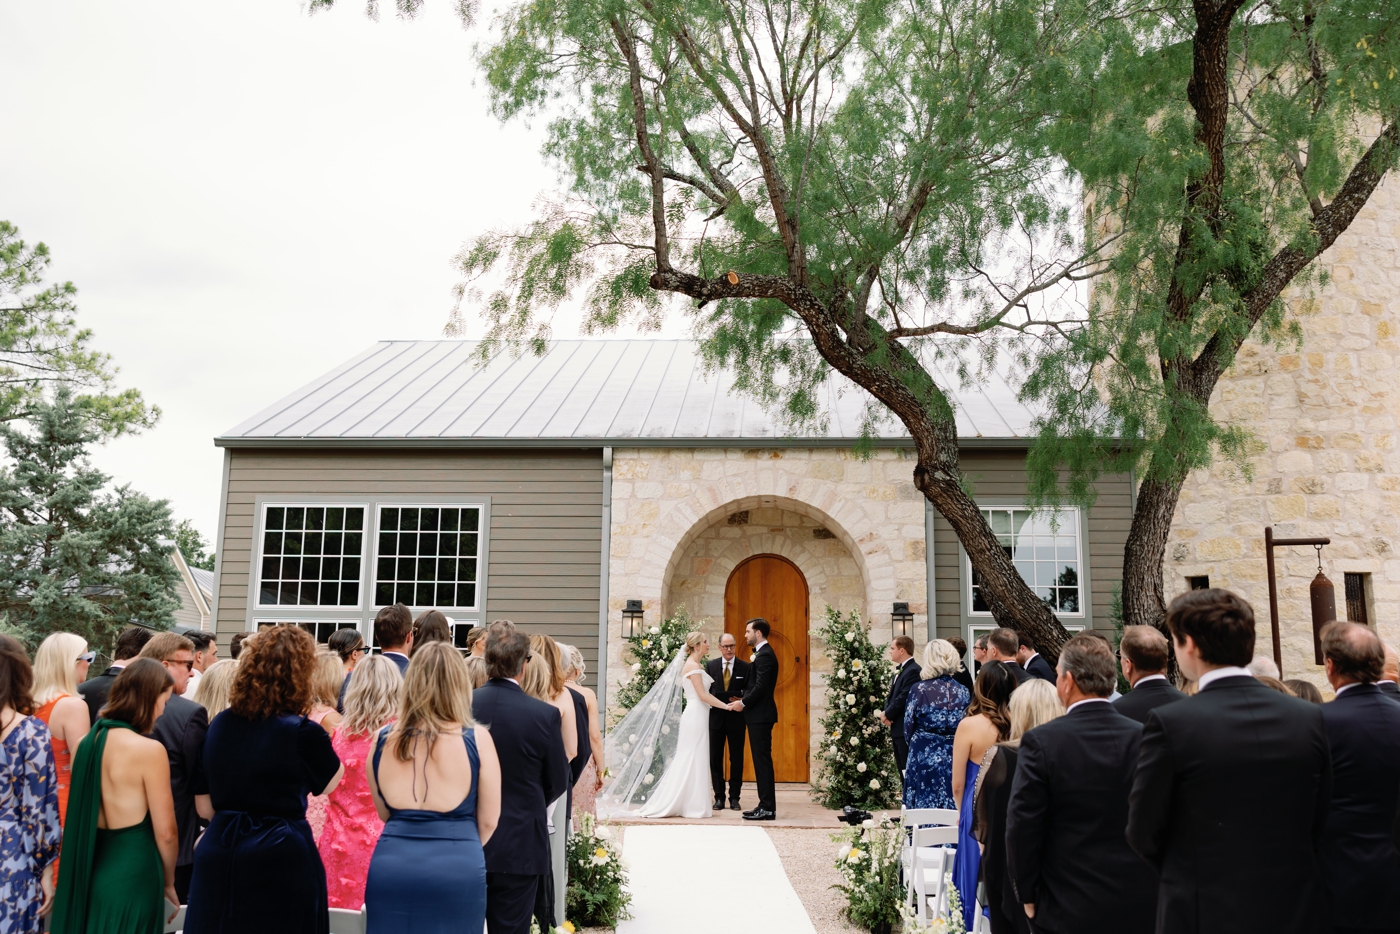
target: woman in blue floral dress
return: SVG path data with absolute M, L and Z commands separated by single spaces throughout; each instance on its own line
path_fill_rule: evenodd
M 906 709 L 904 729 L 909 751 L 904 778 L 903 803 L 906 808 L 956 808 L 952 793 L 953 738 L 970 700 L 968 690 L 953 678 L 961 666 L 957 652 L 947 640 L 933 640 L 925 645 L 920 681 L 911 688 Z
M 41 909 L 46 911 L 53 898 L 53 865 L 59 853 L 61 833 L 58 811 L 57 780 L 48 727 L 33 714 L 32 688 L 34 675 L 21 643 L 11 637 L 0 634 L 0 934 L 38 934 L 42 928 Z

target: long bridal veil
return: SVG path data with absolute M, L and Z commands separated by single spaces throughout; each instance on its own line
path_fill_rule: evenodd
M 681 674 L 687 654 L 683 646 L 649 692 L 610 730 L 605 741 L 606 762 L 610 764 L 611 775 L 596 800 L 598 815 L 603 818 L 624 816 L 638 809 L 646 803 L 676 754 L 680 720 L 683 709 Z

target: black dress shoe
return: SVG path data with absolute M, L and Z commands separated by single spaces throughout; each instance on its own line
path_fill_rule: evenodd
M 713 803 L 713 810 L 724 810 L 724 799 L 716 797 Z
M 776 814 L 772 811 L 759 807 L 743 814 L 743 819 L 757 821 L 770 821 L 776 819 Z
M 729 808 L 732 810 L 738 811 L 742 809 L 739 800 L 735 799 L 730 801 Z

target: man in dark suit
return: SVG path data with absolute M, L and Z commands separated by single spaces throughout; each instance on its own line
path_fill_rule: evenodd
M 1169 647 L 1165 636 L 1153 626 L 1126 626 L 1119 646 L 1119 656 L 1124 677 L 1132 688 L 1113 703 L 1119 713 L 1140 723 L 1145 723 L 1150 712 L 1158 707 L 1184 699 L 1186 695 L 1170 684 L 1165 675 L 1169 657 Z
M 402 604 L 395 604 L 383 608 L 378 612 L 374 621 L 374 638 L 383 655 L 391 660 L 399 667 L 401 674 L 406 673 L 409 663 L 409 654 L 413 646 L 412 615 L 408 607 Z
M 715 810 L 723 810 L 725 797 L 724 758 L 726 743 L 729 751 L 730 772 L 728 800 L 730 809 L 740 810 L 740 795 L 743 778 L 744 748 L 746 728 L 743 712 L 712 707 L 709 712 L 710 764 Z M 711 678 L 710 694 L 727 704 L 742 697 L 749 684 L 751 665 L 735 656 L 736 640 L 732 634 L 724 632 L 719 639 L 720 657 L 707 662 L 707 671 Z
M 150 734 L 166 748 L 169 764 L 172 796 L 177 824 L 178 847 L 175 868 L 175 887 L 182 904 L 187 903 L 193 867 L 193 851 L 199 831 L 200 817 L 212 818 L 213 812 L 202 772 L 203 747 L 209 723 L 206 708 L 185 697 L 193 666 L 196 647 L 190 639 L 173 632 L 155 634 L 142 648 L 139 656 L 160 662 L 172 676 L 174 688 L 162 714 L 155 722 Z
M 775 782 L 772 755 L 772 730 L 778 719 L 774 695 L 779 673 L 779 663 L 767 639 L 772 627 L 763 618 L 753 618 L 746 623 L 745 639 L 753 649 L 751 683 L 742 698 L 731 703 L 730 709 L 744 713 L 759 800 L 758 807 L 741 815 L 746 820 L 776 820 Z
M 974 691 L 974 682 L 972 673 L 966 668 L 967 644 L 963 639 L 957 636 L 949 636 L 946 641 L 950 643 L 958 654 L 960 666 L 952 676 L 955 681 L 965 687 L 971 697 Z
M 1379 639 L 1368 627 L 1348 622 L 1332 622 L 1320 633 L 1326 677 L 1336 693 L 1335 701 L 1320 706 L 1331 754 L 1333 779 L 1332 801 L 1318 854 L 1328 897 L 1328 915 L 1336 934 L 1400 930 L 1400 853 L 1397 849 L 1395 819 L 1400 810 L 1400 706 L 1383 695 L 1374 683 L 1382 673 L 1385 655 Z
M 909 636 L 901 635 L 893 638 L 889 648 L 890 659 L 897 669 L 881 715 L 882 723 L 890 729 L 897 766 L 902 773 L 906 766 L 908 751 L 904 730 L 905 713 L 910 689 L 919 681 L 922 667 L 913 660 L 914 642 Z
M 1127 839 L 1159 874 L 1157 934 L 1236 934 L 1243 931 L 1301 934 L 1329 929 L 1317 852 L 1331 799 L 1331 761 L 1320 706 L 1286 696 L 1256 681 L 1245 668 L 1253 656 L 1256 628 L 1252 608 L 1241 597 L 1221 589 L 1187 591 L 1172 602 L 1166 617 L 1183 675 L 1197 681 L 1199 694 L 1152 710 L 1147 719 L 1129 806 Z
M 123 668 L 137 657 L 146 643 L 152 636 L 152 631 L 139 626 L 132 626 L 123 631 L 118 637 L 114 651 L 114 659 L 112 664 L 100 674 L 81 683 L 78 687 L 78 691 L 88 706 L 90 723 L 95 723 L 101 709 L 106 703 L 112 683 Z
M 1113 655 L 1107 641 L 1079 634 L 1067 641 L 1059 657 L 1058 694 L 1067 714 L 1031 730 L 1022 737 L 1006 816 L 1006 856 L 1009 877 L 1036 931 L 1055 934 L 1150 934 L 1154 928 L 1157 875 L 1128 845 L 1123 832 L 1142 732 L 1141 725 L 1118 714 L 1107 699 L 1117 681 Z
M 1039 653 L 1034 645 L 1027 636 L 1018 632 L 1018 640 L 1017 661 L 1027 672 L 1032 677 L 1047 681 L 1053 684 L 1057 683 L 1058 674 Z
M 1376 683 L 1381 692 L 1392 699 L 1400 701 L 1400 685 L 1396 685 L 1400 680 L 1400 656 L 1394 647 L 1387 643 L 1383 643 L 1384 657 L 1382 676 Z
M 473 693 L 473 717 L 490 730 L 502 775 L 500 813 L 496 831 L 484 849 L 487 874 L 487 926 L 491 934 L 527 934 L 535 910 L 537 891 L 549 882 L 551 859 L 545 809 L 568 788 L 569 766 L 562 738 L 561 715 L 557 708 L 527 695 L 518 685 L 530 649 L 527 637 L 507 621 L 496 621 L 489 626 L 485 655 L 489 681 Z
M 986 661 L 998 661 L 1004 664 L 1016 680 L 1018 686 L 1028 680 L 1031 676 L 1018 661 L 1019 637 L 1015 631 L 1007 628 L 998 628 L 988 633 L 988 645 Z

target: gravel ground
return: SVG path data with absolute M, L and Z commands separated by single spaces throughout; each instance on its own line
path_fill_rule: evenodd
M 817 934 L 842 934 L 859 931 L 841 918 L 840 911 L 844 904 L 844 896 L 829 887 L 841 881 L 834 864 L 836 845 L 830 839 L 832 831 L 825 829 L 765 828 L 778 852 L 791 884 L 807 912 Z

